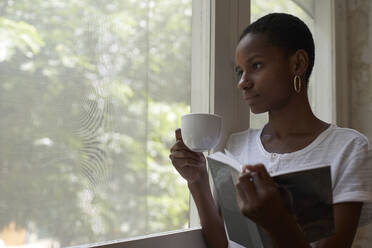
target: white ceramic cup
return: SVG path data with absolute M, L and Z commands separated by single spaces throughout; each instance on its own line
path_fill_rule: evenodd
M 214 114 L 202 113 L 192 113 L 181 116 L 181 132 L 183 141 L 186 146 L 191 150 L 195 152 L 202 152 L 210 150 L 214 148 L 219 142 L 221 137 L 222 129 L 222 117 Z

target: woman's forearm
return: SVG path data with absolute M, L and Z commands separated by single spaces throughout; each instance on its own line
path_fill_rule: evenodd
M 214 201 L 208 179 L 202 182 L 194 183 L 188 185 L 190 191 L 193 197 L 197 207 L 202 227 L 202 231 L 205 238 L 208 244 L 208 247 L 215 248 L 228 248 L 228 243 L 224 227 L 223 219 L 219 214 L 218 209 Z

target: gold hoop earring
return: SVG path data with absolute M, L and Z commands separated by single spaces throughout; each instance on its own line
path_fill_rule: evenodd
M 298 93 L 300 93 L 302 86 L 301 78 L 297 75 L 294 77 L 293 84 L 294 82 L 294 90 Z

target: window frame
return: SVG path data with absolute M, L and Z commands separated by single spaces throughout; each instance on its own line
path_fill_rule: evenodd
M 230 133 L 242 130 L 249 126 L 249 108 L 242 99 L 239 90 L 234 85 L 237 79 L 233 69 L 235 64 L 234 59 L 235 47 L 238 42 L 239 35 L 243 29 L 249 24 L 250 18 L 250 1 L 244 0 L 223 1 L 213 0 L 208 0 L 204 1 L 193 1 L 192 34 L 192 61 L 191 112 L 205 112 L 218 114 L 222 116 L 224 120 L 222 135 L 222 141 L 214 151 L 223 149 L 227 138 Z M 127 239 L 75 246 L 73 248 L 81 248 L 86 247 L 93 248 L 139 247 L 143 248 L 162 247 L 175 247 L 175 243 L 179 248 L 188 247 L 206 248 L 201 231 L 199 218 L 195 204 L 190 194 L 190 215 L 189 228 L 184 230 L 180 230 L 163 233 L 157 233 L 149 235 Z
M 234 71 L 234 52 L 240 33 L 250 20 L 250 0 L 221 1 L 215 0 L 207 0 L 205 1 L 193 1 L 192 34 L 192 66 L 191 111 L 213 113 L 221 115 L 224 119 L 222 137 L 222 141 L 214 151 L 222 150 L 229 134 L 246 129 L 249 125 L 249 108 L 242 99 L 239 90 L 233 85 L 237 80 Z M 348 125 L 348 99 L 346 41 L 346 0 L 333 0 L 327 1 L 315 0 L 315 7 L 317 23 L 323 23 L 315 32 L 316 37 L 322 37 L 322 40 L 317 42 L 317 60 L 323 62 L 319 68 L 314 68 L 315 80 L 322 80 L 322 85 L 318 86 L 315 91 L 317 104 L 314 112 L 323 120 L 342 125 Z M 206 248 L 201 231 L 200 224 L 196 207 L 190 194 L 190 229 L 161 233 L 157 233 L 130 239 L 111 241 L 78 246 L 75 248 L 90 247 L 100 248 L 137 247 L 145 248 L 156 247 L 187 247 Z
M 335 42 L 334 35 L 335 37 L 334 22 L 335 15 L 334 6 L 334 0 L 327 1 L 315 0 L 314 27 L 314 36 L 316 41 L 315 52 L 315 58 L 316 62 L 314 66 L 313 76 L 314 78 L 313 92 L 314 104 L 313 112 L 321 120 L 331 123 L 336 123 L 336 96 L 335 89 L 336 91 L 335 76 L 335 57 L 334 59 L 335 51 Z
M 336 124 L 342 127 L 346 127 L 350 126 L 349 119 L 350 113 L 350 109 L 349 105 L 350 101 L 350 86 L 348 82 L 347 37 L 347 0 L 331 0 L 327 1 L 319 0 L 315 0 L 315 14 L 314 19 L 315 37 L 317 41 L 315 48 L 316 65 L 314 67 L 314 84 L 313 97 L 315 97 L 315 105 L 313 110 L 316 116 L 322 120 L 331 123 Z
M 245 104 L 237 87 L 234 87 L 237 80 L 234 70 L 235 63 L 234 58 L 236 44 L 238 43 L 239 36 L 242 31 L 250 22 L 250 1 L 243 0 L 223 1 L 212 0 L 210 1 L 193 1 L 193 22 L 192 33 L 193 37 L 192 70 L 192 91 L 191 112 L 206 112 L 220 115 L 223 119 L 222 138 L 220 143 L 212 152 L 223 150 L 227 138 L 230 133 L 243 130 L 249 126 L 249 107 Z M 190 227 L 199 227 L 200 223 L 195 204 L 190 194 Z
M 136 237 L 128 239 L 109 241 L 90 244 L 85 245 L 73 246 L 73 248 L 152 248 L 156 247 L 173 248 L 175 247 L 180 248 L 187 248 L 191 247 L 200 248 L 207 248 L 202 236 L 200 228 L 190 228 L 185 230 L 180 230 L 154 234 Z
M 349 83 L 348 62 L 348 47 L 347 40 L 348 42 L 347 31 L 347 0 L 332 0 L 333 22 L 333 37 L 334 41 L 333 44 L 335 48 L 335 52 L 333 56 L 334 77 L 336 105 L 335 110 L 336 114 L 335 121 L 339 126 L 344 127 L 351 127 L 350 118 L 350 97 L 351 87 Z

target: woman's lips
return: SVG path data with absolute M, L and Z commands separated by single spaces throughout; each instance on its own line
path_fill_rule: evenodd
M 248 104 L 253 104 L 256 100 L 258 97 L 258 95 L 246 95 L 245 94 L 244 99 Z

